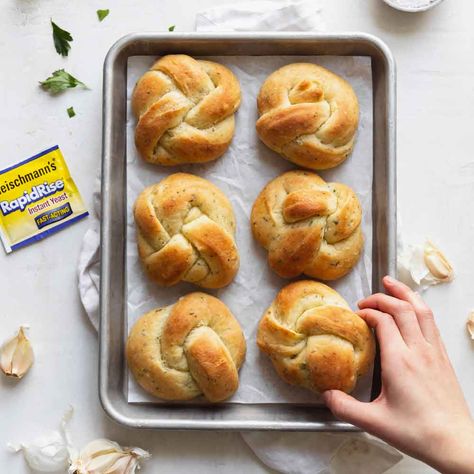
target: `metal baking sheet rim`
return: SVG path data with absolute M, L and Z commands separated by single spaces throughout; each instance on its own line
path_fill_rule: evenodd
M 387 45 L 374 36 L 364 33 L 238 33 L 147 33 L 133 33 L 118 40 L 108 52 L 104 65 L 103 94 L 102 190 L 101 213 L 101 262 L 99 360 L 99 397 L 105 412 L 115 421 L 129 427 L 168 430 L 221 430 L 238 431 L 261 430 L 304 431 L 359 431 L 353 425 L 337 420 L 327 409 L 287 404 L 221 404 L 217 406 L 128 404 L 123 391 L 123 379 L 125 375 L 124 348 L 124 317 L 126 313 L 125 288 L 126 263 L 125 254 L 126 199 L 126 82 L 128 57 L 136 55 L 160 55 L 178 52 L 194 55 L 359 55 L 372 57 L 374 104 L 374 172 L 373 197 L 373 290 L 380 291 L 380 278 L 386 274 L 396 275 L 396 76 L 394 59 Z M 374 372 L 373 398 L 380 392 L 380 364 L 377 356 Z

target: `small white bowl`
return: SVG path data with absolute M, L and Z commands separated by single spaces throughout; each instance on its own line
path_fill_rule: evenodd
M 428 10 L 442 2 L 444 0 L 412 0 L 412 6 L 400 5 L 397 0 L 384 0 L 385 3 L 394 8 L 401 11 L 410 12 L 419 12 Z

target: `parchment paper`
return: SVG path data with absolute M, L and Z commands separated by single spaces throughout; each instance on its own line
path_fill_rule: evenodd
M 129 59 L 127 94 L 128 105 L 127 136 L 127 247 L 128 331 L 140 316 L 151 309 L 172 304 L 180 297 L 192 291 L 205 291 L 218 297 L 227 305 L 239 321 L 245 333 L 247 344 L 247 356 L 240 373 L 240 387 L 229 403 L 292 403 L 321 404 L 318 397 L 305 389 L 287 385 L 278 377 L 267 356 L 260 354 L 256 344 L 256 330 L 260 318 L 279 290 L 290 281 L 278 277 L 267 265 L 267 253 L 252 237 L 250 226 L 250 214 L 253 202 L 266 183 L 280 174 L 296 167 L 265 146 L 257 137 L 255 123 L 257 119 L 256 100 L 260 86 L 268 75 L 281 66 L 294 62 L 314 62 L 330 69 L 349 81 L 357 94 L 360 106 L 360 123 L 354 151 L 344 163 L 332 170 L 318 173 L 327 181 L 337 181 L 351 186 L 357 193 L 363 208 L 363 229 L 366 241 L 363 256 L 351 273 L 339 281 L 330 283 L 355 310 L 357 301 L 371 292 L 372 258 L 372 221 L 371 217 L 373 157 L 372 143 L 373 125 L 371 60 L 367 57 L 305 56 L 252 57 L 242 56 L 208 57 L 229 67 L 239 77 L 242 93 L 242 102 L 236 116 L 235 135 L 229 150 L 219 160 L 202 165 L 191 165 L 170 168 L 147 164 L 139 157 L 134 144 L 135 119 L 130 109 L 130 98 L 136 81 L 151 65 L 156 58 L 136 56 Z M 240 255 L 240 269 L 233 283 L 221 290 L 204 290 L 191 284 L 183 283 L 171 288 L 161 288 L 149 281 L 144 273 L 137 254 L 135 230 L 132 212 L 133 203 L 143 188 L 179 171 L 189 172 L 205 178 L 217 185 L 232 202 L 237 222 L 237 243 Z M 129 403 L 162 403 L 144 392 L 128 372 L 126 388 Z M 353 396 L 367 401 L 370 395 L 372 372 L 359 381 Z

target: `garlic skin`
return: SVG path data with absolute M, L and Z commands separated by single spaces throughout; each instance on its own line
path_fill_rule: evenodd
M 62 417 L 60 429 L 45 434 L 28 443 L 17 445 L 17 446 L 10 444 L 7 446 L 14 452 L 22 451 L 25 459 L 30 468 L 38 472 L 52 472 L 65 471 L 69 465 L 70 458 L 73 454 L 73 450 L 70 443 L 70 438 L 67 426 L 73 414 L 73 409 L 71 406 L 66 413 Z
M 397 271 L 399 280 L 403 282 L 415 290 L 419 290 L 424 291 L 430 286 L 448 282 L 453 280 L 454 276 L 454 272 L 452 266 L 444 254 L 431 241 L 427 240 L 423 245 L 400 245 L 398 251 Z
M 469 314 L 468 319 L 466 323 L 467 330 L 472 340 L 474 340 L 474 311 L 471 311 Z
M 123 448 L 118 444 L 112 441 L 105 439 L 98 439 L 91 442 L 84 447 L 76 458 L 71 461 L 71 465 L 68 472 L 71 474 L 133 474 L 140 468 L 139 464 L 140 460 L 149 458 L 151 454 L 139 448 Z
M 0 350 L 0 368 L 4 373 L 5 375 L 21 379 L 28 371 L 34 362 L 34 356 L 31 344 L 24 331 L 24 326 L 21 326 L 17 335 L 3 345 Z

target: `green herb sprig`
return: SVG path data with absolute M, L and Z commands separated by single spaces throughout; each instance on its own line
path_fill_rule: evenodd
M 41 87 L 45 90 L 53 94 L 59 93 L 67 89 L 78 87 L 78 86 L 87 89 L 87 86 L 82 82 L 77 79 L 63 69 L 60 69 L 53 72 L 52 75 L 45 80 L 40 83 Z
M 61 28 L 51 20 L 51 22 L 53 33 L 53 39 L 55 48 L 58 54 L 62 56 L 68 56 L 69 51 L 71 47 L 70 43 L 73 39 L 72 35 L 67 31 Z

